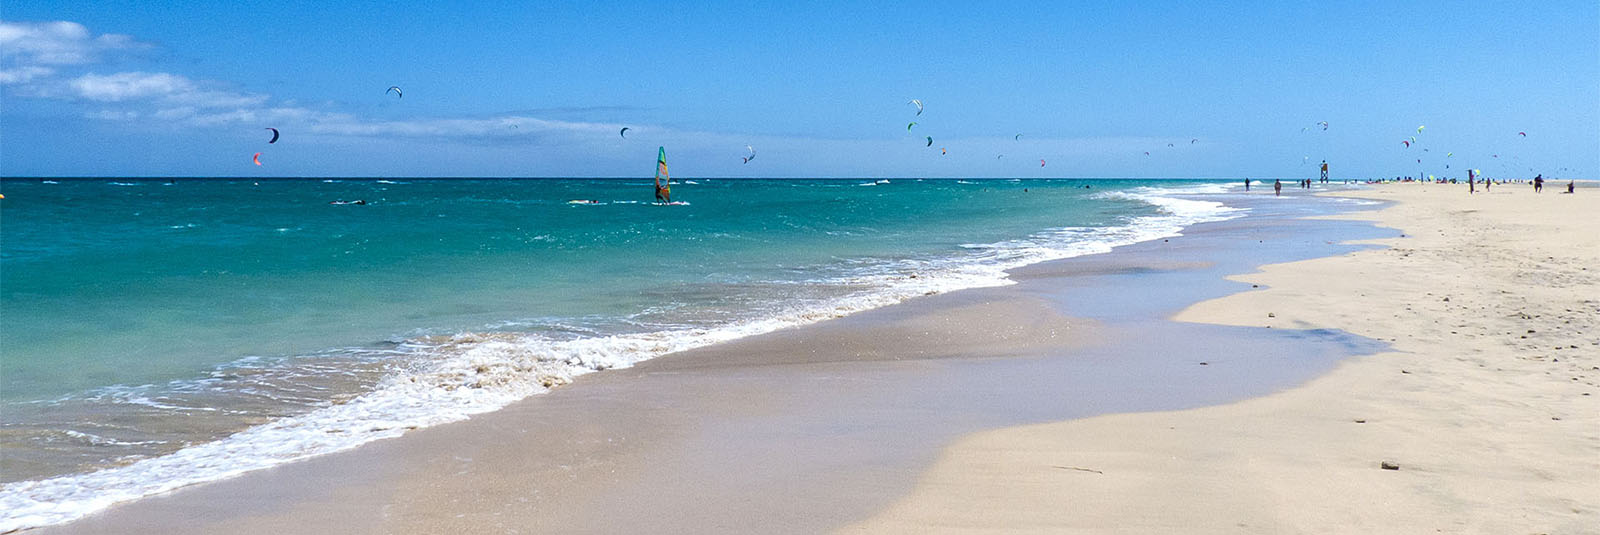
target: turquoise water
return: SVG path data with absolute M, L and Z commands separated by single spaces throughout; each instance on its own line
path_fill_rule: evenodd
M 675 184 L 672 195 L 685 206 L 653 206 L 649 179 L 234 180 L 218 179 L 6 179 L 0 204 L 0 343 L 1 481 L 12 482 L 0 500 L 45 500 L 60 489 L 105 488 L 109 499 L 141 495 L 166 485 L 227 476 L 226 472 L 195 474 L 158 464 L 217 458 L 206 444 L 227 443 L 227 461 L 245 469 L 338 449 L 495 408 L 587 372 L 625 365 L 665 353 L 841 315 L 933 292 L 1004 283 L 1005 268 L 1166 236 L 1194 222 L 1227 216 L 1221 204 L 1187 197 L 1223 188 L 1216 182 L 1103 180 L 698 180 Z

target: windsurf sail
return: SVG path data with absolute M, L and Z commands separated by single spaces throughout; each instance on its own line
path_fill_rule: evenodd
M 656 196 L 657 200 L 661 202 L 671 202 L 670 197 L 670 181 L 667 164 L 666 165 L 664 147 L 659 147 L 658 158 L 655 180 Z

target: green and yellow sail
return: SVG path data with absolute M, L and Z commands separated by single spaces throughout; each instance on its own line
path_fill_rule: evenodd
M 670 181 L 667 164 L 666 165 L 664 147 L 659 148 L 655 180 L 656 193 L 658 198 L 669 201 L 670 199 Z

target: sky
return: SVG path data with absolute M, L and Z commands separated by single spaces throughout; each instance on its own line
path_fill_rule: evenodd
M 1223 8 L 1196 2 L 709 2 L 670 6 L 652 2 L 171 2 L 6 0 L 0 7 L 0 176 L 104 176 L 651 177 L 657 147 L 665 147 L 675 177 L 1313 177 L 1324 159 L 1336 179 L 1416 175 L 1461 176 L 1471 167 L 1493 176 L 1600 177 L 1600 1 L 1534 2 L 1234 2 Z

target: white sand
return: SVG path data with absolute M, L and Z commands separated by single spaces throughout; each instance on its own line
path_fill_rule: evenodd
M 1576 195 L 1559 195 L 1555 186 L 1536 196 L 1529 186 L 1501 186 L 1470 197 L 1462 186 L 1408 184 L 1377 187 L 1348 195 L 1399 202 L 1382 210 L 1353 215 L 1397 229 L 1395 238 L 1374 241 L 1388 248 L 1274 266 L 1233 278 L 1260 285 L 1260 289 L 1197 304 L 1175 316 L 1183 321 L 1294 329 L 1333 328 L 1392 342 L 1394 351 L 1347 361 L 1331 373 L 1289 391 L 1223 406 L 1164 413 L 1127 414 L 985 432 L 966 437 L 948 449 L 910 495 L 875 517 L 846 528 L 845 532 L 1142 533 L 1600 533 L 1600 204 L 1600 190 L 1581 187 Z M 1384 460 L 1398 465 L 1398 471 L 1379 468 Z

